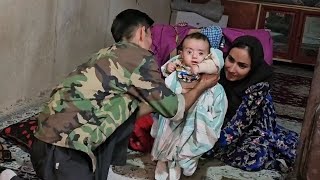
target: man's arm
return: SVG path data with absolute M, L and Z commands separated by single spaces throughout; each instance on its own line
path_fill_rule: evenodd
M 136 91 L 139 99 L 141 99 L 142 103 L 147 103 L 150 107 L 141 104 L 140 108 L 142 112 L 140 113 L 141 115 L 149 113 L 154 111 L 160 114 L 173 120 L 179 120 L 184 116 L 185 111 L 189 109 L 205 90 L 215 85 L 218 79 L 218 75 L 203 75 L 200 81 L 193 90 L 184 95 L 176 94 L 169 89 L 165 84 L 164 79 L 162 79 L 159 72 L 158 67 L 155 63 L 152 58 L 146 58 L 144 62 L 139 67 L 132 76 L 131 80 L 132 84 Z
M 191 90 L 183 95 L 185 100 L 185 111 L 188 111 L 190 108 L 196 101 L 201 95 L 203 92 L 209 88 L 214 87 L 212 86 L 216 85 L 219 79 L 219 75 L 215 74 L 212 75 L 204 74 L 202 76 L 201 74 L 201 79 L 199 83 Z
M 147 114 L 151 113 L 155 111 L 150 105 L 144 102 L 143 102 L 139 104 L 139 110 L 137 116 L 137 118 L 141 117 Z
M 185 102 L 185 106 L 184 111 L 188 111 L 193 104 L 194 104 L 204 91 L 213 86 L 217 84 L 219 77 L 218 75 L 205 75 L 205 74 L 201 76 L 201 79 L 199 83 L 193 89 L 188 92 L 184 94 L 183 94 Z M 145 103 L 141 103 L 139 106 L 139 111 L 137 116 L 139 117 L 149 113 L 154 112 L 154 110 L 149 104 Z

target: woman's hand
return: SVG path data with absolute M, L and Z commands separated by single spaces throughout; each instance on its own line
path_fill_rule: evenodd
M 204 91 L 216 85 L 219 79 L 219 74 L 202 74 L 199 81 L 194 88 L 184 94 L 183 95 L 185 99 L 185 111 L 188 111 L 190 108 L 196 101 L 201 95 Z

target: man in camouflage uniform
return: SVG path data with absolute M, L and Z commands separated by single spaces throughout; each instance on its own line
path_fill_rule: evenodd
M 35 139 L 31 152 L 31 159 L 38 176 L 43 179 L 107 179 L 108 172 L 110 164 L 117 165 L 125 165 L 126 155 L 129 135 L 132 131 L 136 116 L 154 111 L 173 120 L 180 119 L 201 94 L 205 90 L 215 84 L 217 78 L 213 76 L 205 76 L 195 89 L 184 95 L 176 95 L 169 89 L 165 85 L 152 54 L 148 51 L 152 43 L 150 27 L 153 23 L 152 19 L 144 13 L 137 10 L 128 9 L 118 14 L 113 23 L 111 31 L 117 43 L 108 48 L 102 49 L 91 57 L 89 61 L 81 65 L 68 75 L 52 92 L 51 99 L 44 107 L 39 117 L 39 126 L 35 133 Z

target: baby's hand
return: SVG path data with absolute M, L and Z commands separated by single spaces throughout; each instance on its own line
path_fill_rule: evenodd
M 172 62 L 170 62 L 167 64 L 167 68 L 166 68 L 168 73 L 171 73 L 176 70 L 177 64 Z
M 199 66 L 197 65 L 192 65 L 191 68 L 191 72 L 196 75 L 199 74 Z

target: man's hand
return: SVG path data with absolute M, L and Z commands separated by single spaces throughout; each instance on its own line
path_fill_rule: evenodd
M 185 100 L 185 111 L 188 111 L 191 106 L 192 106 L 205 90 L 212 87 L 217 84 L 217 83 L 219 79 L 219 75 L 217 74 L 210 74 L 212 75 L 206 74 L 202 74 L 200 80 L 194 88 L 188 92 L 184 94 L 183 93 Z
M 202 90 L 205 90 L 214 86 L 217 84 L 220 77 L 219 74 L 202 74 L 200 78 L 200 80 L 198 84 L 197 83 L 196 87 Z
M 150 105 L 145 102 L 141 102 L 139 105 L 139 110 L 137 115 L 137 119 L 138 118 L 147 114 L 154 112 L 154 110 Z

